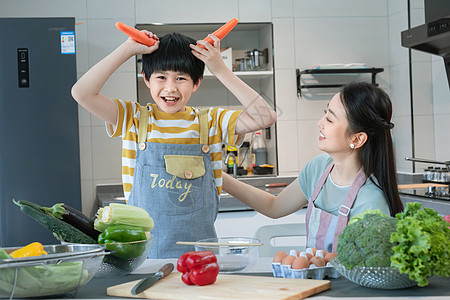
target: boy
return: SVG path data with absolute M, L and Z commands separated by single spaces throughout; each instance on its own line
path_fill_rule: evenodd
M 109 55 L 86 72 L 72 88 L 72 95 L 77 102 L 100 119 L 105 120 L 109 136 L 121 136 L 123 140 L 122 161 L 122 174 L 125 197 L 128 204 L 145 208 L 154 220 L 155 226 L 151 233 L 155 238 L 149 258 L 176 258 L 188 251 L 194 250 L 192 246 L 176 245 L 176 241 L 192 241 L 216 237 L 214 222 L 217 216 L 219 196 L 222 188 L 222 167 L 221 146 L 224 142 L 230 145 L 239 145 L 245 133 L 268 127 L 276 121 L 276 113 L 261 96 L 233 74 L 225 65 L 221 57 L 219 39 L 211 34 L 214 44 L 198 41 L 205 49 L 196 45 L 194 40 L 179 34 L 168 34 L 159 40 L 152 32 L 142 31 L 158 40 L 151 48 L 140 44 L 130 38 Z M 142 107 L 138 103 L 108 98 L 100 93 L 101 88 L 116 69 L 131 57 L 142 53 L 144 80 L 155 103 Z M 244 107 L 245 111 L 234 111 L 217 108 L 202 110 L 186 106 L 191 96 L 200 86 L 205 65 L 236 97 Z

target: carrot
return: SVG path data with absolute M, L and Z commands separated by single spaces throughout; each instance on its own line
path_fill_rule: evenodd
M 219 38 L 219 40 L 221 40 L 238 24 L 238 20 L 235 18 L 233 18 L 233 19 L 229 21 L 221 27 L 211 34 Z M 214 42 L 210 37 L 206 37 L 204 40 L 208 42 L 212 45 L 214 44 Z M 196 45 L 205 49 L 206 48 L 202 45 L 198 45 L 200 44 Z
M 116 25 L 117 28 L 126 34 L 137 42 L 145 45 L 150 47 L 153 46 L 156 41 L 156 39 L 150 37 L 141 31 L 138 30 L 134 28 L 120 22 L 117 22 Z

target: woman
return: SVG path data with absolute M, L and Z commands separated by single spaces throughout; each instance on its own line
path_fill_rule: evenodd
M 392 105 L 388 96 L 383 90 L 367 83 L 352 83 L 343 87 L 340 93 L 336 94 L 328 104 L 324 115 L 319 121 L 319 149 L 327 153 L 313 158 L 300 173 L 298 181 L 294 181 L 277 196 L 245 184 L 224 174 L 223 188 L 227 192 L 264 215 L 273 218 L 279 218 L 295 212 L 307 205 L 306 219 L 307 227 L 307 246 L 335 252 L 339 235 L 352 217 L 368 209 L 379 209 L 386 214 L 394 215 L 403 209 L 397 189 L 396 169 L 391 134 L 391 130 L 394 125 L 390 122 L 392 114 Z

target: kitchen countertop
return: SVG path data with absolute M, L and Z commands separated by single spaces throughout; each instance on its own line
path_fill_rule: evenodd
M 434 276 L 430 278 L 428 286 L 423 288 L 417 287 L 413 287 L 404 289 L 392 290 L 373 289 L 360 286 L 342 277 L 335 279 L 330 279 L 332 288 L 310 297 L 316 299 L 324 299 L 339 298 L 344 299 L 348 298 L 357 299 L 361 298 L 386 299 L 393 297 L 397 299 L 450 299 L 450 290 L 448 287 L 450 284 L 450 278 L 445 278 Z M 144 274 L 153 273 L 163 265 L 168 262 L 176 263 L 176 259 L 148 259 L 145 263 L 132 274 L 126 276 L 113 278 L 94 278 L 77 292 L 73 299 L 131 299 L 125 298 L 111 297 L 106 295 L 106 288 L 110 286 L 141 279 Z M 258 262 L 257 265 L 239 275 L 269 276 L 273 276 L 270 265 L 272 257 L 261 257 Z M 62 299 L 72 298 L 73 294 L 64 298 L 58 297 Z

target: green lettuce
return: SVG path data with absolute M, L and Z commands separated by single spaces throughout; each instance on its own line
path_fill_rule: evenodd
M 397 268 L 400 272 L 409 274 L 410 279 L 417 281 L 419 286 L 426 286 L 428 282 L 427 278 L 433 274 L 448 277 L 450 276 L 450 230 L 448 227 L 448 223 L 439 216 L 436 211 L 428 208 L 421 209 L 421 204 L 416 202 L 414 203 L 408 203 L 403 213 L 398 213 L 396 217 L 398 221 L 396 226 L 397 230 L 391 234 L 390 241 L 393 245 L 394 254 L 391 258 L 391 265 Z

